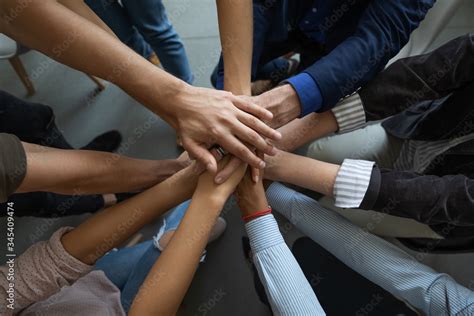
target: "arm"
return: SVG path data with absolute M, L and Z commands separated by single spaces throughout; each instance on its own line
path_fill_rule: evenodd
M 175 160 L 165 160 L 159 161 L 134 159 L 110 153 L 78 150 L 62 150 L 26 143 L 22 143 L 26 156 L 26 175 L 16 191 L 18 193 L 38 191 L 47 191 L 62 194 L 75 194 L 82 195 L 127 192 L 140 190 L 148 188 L 164 180 L 186 166 L 186 162 Z
M 74 12 L 100 27 L 101 28 L 106 31 L 110 34 L 115 37 L 116 36 L 113 31 L 109 28 L 107 24 L 102 21 L 87 5 L 84 5 L 84 1 L 70 0 L 58 0 L 58 2 Z
M 359 207 L 368 210 L 373 210 L 396 216 L 411 218 L 423 223 L 430 224 L 450 223 L 454 225 L 467 226 L 474 224 L 474 180 L 461 174 L 457 175 L 436 176 L 432 175 L 423 175 L 413 172 L 382 169 L 375 168 L 371 176 L 370 184 L 364 197 Z
M 297 75 L 306 77 L 303 81 L 313 80 L 314 91 L 320 91 L 320 97 L 310 98 L 311 102 L 302 105 L 304 115 L 313 111 L 322 112 L 332 108 L 340 99 L 352 93 L 369 82 L 408 41 L 411 34 L 418 26 L 434 3 L 434 0 L 376 0 L 371 1 L 361 18 L 355 33 L 346 39 L 327 55 L 308 68 L 303 74 Z
M 267 145 L 264 138 L 279 139 L 279 134 L 263 123 L 260 119 L 269 120 L 273 117 L 270 112 L 250 102 L 226 92 L 193 87 L 152 65 L 102 28 L 70 10 L 56 1 L 39 1 L 5 0 L 0 3 L 0 31 L 28 46 L 38 50 L 60 62 L 84 72 L 113 82 L 138 101 L 160 116 L 180 133 L 184 146 L 190 154 L 204 164 L 210 170 L 215 171 L 217 167 L 216 161 L 208 149 L 212 144 L 219 144 L 233 154 L 257 168 L 261 168 L 262 161 L 241 142 L 246 142 L 269 154 Z M 21 13 L 16 13 L 17 8 L 21 8 Z
M 225 202 L 240 181 L 246 169 L 246 165 L 241 165 L 237 171 L 225 182 L 219 186 L 215 184 L 210 174 L 206 173 L 201 176 L 190 206 L 172 239 L 155 264 L 152 268 L 137 295 L 130 310 L 130 315 L 175 315 L 191 282 L 198 265 L 201 256 L 209 237 L 210 232 Z
M 191 166 L 174 175 L 170 178 L 134 197 L 107 209 L 102 212 L 95 215 L 67 234 L 63 236 L 62 241 L 64 248 L 68 253 L 82 262 L 91 265 L 110 250 L 121 245 L 131 236 L 144 226 L 160 216 L 173 207 L 190 198 L 197 183 L 197 176 L 195 166 Z
M 324 112 L 334 107 L 336 103 L 344 97 L 352 93 L 369 82 L 408 41 L 410 35 L 424 18 L 428 10 L 432 7 L 434 0 L 412 0 L 394 1 L 377 0 L 371 2 L 362 17 L 355 33 L 302 73 L 289 79 L 288 84 L 261 95 L 261 100 L 255 101 L 263 105 L 273 113 L 275 118 L 271 125 L 275 127 L 279 127 L 291 121 L 299 116 L 305 116 L 313 112 Z
M 150 189 L 126 201 L 109 208 L 95 215 L 74 229 L 67 228 L 59 230 L 48 242 L 41 242 L 32 246 L 21 256 L 15 260 L 15 297 L 13 306 L 18 311 L 35 302 L 42 301 L 60 290 L 63 286 L 70 285 L 91 270 L 96 260 L 112 249 L 119 246 L 131 236 L 144 226 L 157 218 L 169 209 L 190 197 L 195 187 L 197 180 L 197 175 L 191 166 L 181 172 Z M 0 298 L 2 302 L 0 309 L 4 306 L 4 296 L 11 280 L 7 280 L 9 269 L 8 265 L 0 268 L 0 288 Z
M 232 0 L 217 0 L 218 17 L 221 43 L 223 55 L 224 66 L 226 70 L 224 78 L 224 89 L 238 95 L 251 95 L 251 71 L 253 40 L 253 9 L 251 0 L 236 1 Z
M 333 195 L 336 178 L 340 170 L 340 166 L 333 164 L 320 161 L 306 157 L 297 155 L 282 151 L 278 151 L 277 155 L 268 159 L 268 165 L 265 171 L 265 178 L 270 180 L 290 183 L 317 192 L 330 196 Z
M 397 61 L 375 77 L 371 82 L 358 92 L 364 107 L 368 121 L 374 121 L 383 119 L 402 112 L 412 106 L 427 100 L 435 100 L 445 97 L 454 91 L 462 89 L 474 81 L 474 77 L 474 38 L 474 34 L 467 34 L 451 41 L 431 52 L 423 55 L 405 58 Z
M 432 175 L 422 175 L 414 172 L 380 169 L 369 161 L 346 159 L 341 166 L 327 163 L 312 159 L 280 151 L 275 157 L 270 158 L 265 173 L 267 179 L 289 183 L 329 196 L 335 196 L 335 206 L 346 208 L 358 208 L 377 211 L 386 214 L 414 219 L 420 222 L 428 224 L 453 223 L 460 225 L 469 225 L 474 223 L 474 180 L 462 175 L 449 175 L 441 177 Z
M 278 183 L 274 183 L 267 191 L 269 202 L 295 225 L 302 232 L 334 255 L 345 264 L 371 281 L 428 315 L 470 315 L 474 310 L 474 296 L 472 291 L 460 285 L 448 275 L 437 272 L 419 262 L 414 258 L 392 244 L 359 228 L 341 216 L 320 206 L 319 203 Z
M 398 60 L 380 73 L 356 94 L 341 101 L 330 111 L 319 114 L 310 114 L 300 119 L 295 119 L 280 129 L 283 138 L 274 145 L 290 152 L 309 141 L 317 139 L 337 131 L 343 133 L 362 127 L 368 121 L 377 121 L 402 112 L 412 106 L 426 100 L 436 100 L 444 97 L 456 90 L 462 89 L 471 83 L 474 78 L 474 60 L 472 56 L 474 52 L 474 35 L 467 34 L 449 42 L 430 53 Z M 271 125 L 278 128 L 286 120 L 283 110 L 300 107 L 296 92 L 290 90 L 286 85 L 270 91 L 254 99 L 257 104 L 264 104 L 275 114 Z
M 326 315 L 301 269 L 285 242 L 279 230 L 278 225 L 273 216 L 269 214 L 249 221 L 245 225 L 253 252 L 253 260 L 256 266 L 261 280 L 265 287 L 274 314 L 279 315 Z M 248 174 L 238 186 L 237 194 L 239 204 L 243 217 L 251 215 L 268 208 L 268 204 L 261 179 L 258 183 L 253 182 Z

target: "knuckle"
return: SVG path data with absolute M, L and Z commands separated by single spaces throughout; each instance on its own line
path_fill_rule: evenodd
M 249 157 L 251 156 L 246 147 L 240 147 L 239 146 L 238 151 L 239 156 L 244 157 Z

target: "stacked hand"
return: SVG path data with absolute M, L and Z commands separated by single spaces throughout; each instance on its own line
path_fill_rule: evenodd
M 260 178 L 258 182 L 253 181 L 249 170 L 248 169 L 245 175 L 242 180 L 237 187 L 236 196 L 237 194 L 238 203 L 241 210 L 242 216 L 250 215 L 256 212 L 264 210 L 268 208 L 268 202 L 265 194 L 265 190 L 262 182 L 263 174 Z
M 189 153 L 191 157 L 196 159 L 205 165 L 207 169 L 213 173 L 217 172 L 217 163 L 209 149 L 216 144 L 220 145 L 227 151 L 253 167 L 261 169 L 265 167 L 264 161 L 251 151 L 250 146 L 268 155 L 273 155 L 273 146 L 265 139 L 277 140 L 281 138 L 281 134 L 262 122 L 271 120 L 273 116 L 271 112 L 258 105 L 243 98 L 235 96 L 228 92 L 192 87 L 188 87 L 177 96 L 178 104 L 173 114 L 175 127 L 180 134 L 184 147 Z

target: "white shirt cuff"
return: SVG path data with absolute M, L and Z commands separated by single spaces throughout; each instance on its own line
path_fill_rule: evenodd
M 366 124 L 366 118 L 364 109 L 362 101 L 358 93 L 354 93 L 354 94 L 344 99 L 337 104 L 332 110 L 333 114 L 334 114 L 339 128 L 338 133 L 346 133 L 360 128 Z
M 270 214 L 257 218 L 249 222 L 245 225 L 250 241 L 252 249 L 257 253 L 261 251 L 279 244 L 285 243 L 283 238 L 281 234 L 277 223 L 273 215 Z
M 334 206 L 342 208 L 359 208 L 365 196 L 370 183 L 373 168 L 375 163 L 371 161 L 359 160 L 345 159 L 336 178 L 334 189 L 333 193 L 336 201 Z

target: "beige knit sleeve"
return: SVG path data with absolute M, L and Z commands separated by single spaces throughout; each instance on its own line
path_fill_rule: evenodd
M 14 260 L 14 263 L 9 263 L 5 266 L 0 267 L 0 315 L 9 315 L 20 311 L 33 303 L 43 300 L 58 292 L 62 287 L 70 285 L 78 279 L 91 271 L 94 268 L 81 262 L 67 253 L 62 244 L 61 239 L 64 234 L 73 229 L 69 227 L 64 227 L 55 232 L 49 241 L 40 242 L 33 245 L 20 256 Z

